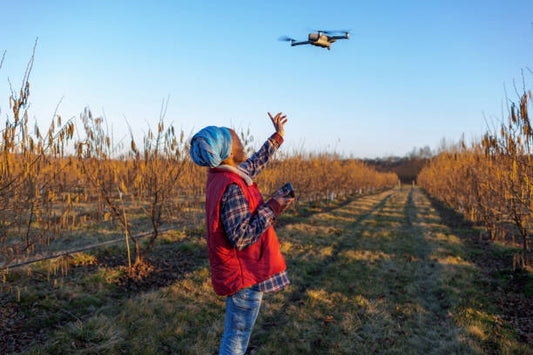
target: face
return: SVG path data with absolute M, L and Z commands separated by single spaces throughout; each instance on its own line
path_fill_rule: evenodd
M 236 164 L 240 164 L 246 160 L 246 154 L 244 150 L 244 147 L 240 139 L 234 130 L 230 129 L 230 130 L 232 137 L 232 153 L 233 159 Z

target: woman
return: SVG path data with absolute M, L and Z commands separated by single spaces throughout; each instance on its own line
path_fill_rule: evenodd
M 226 296 L 226 316 L 224 332 L 221 343 L 220 354 L 245 354 L 252 329 L 258 314 L 264 292 L 272 292 L 280 290 L 290 283 L 287 274 L 285 260 L 281 254 L 278 240 L 272 225 L 275 218 L 295 199 L 280 191 L 265 203 L 256 185 L 253 180 L 264 168 L 283 141 L 284 125 L 288 119 L 280 113 L 273 117 L 268 113 L 276 131 L 253 156 L 247 159 L 242 143 L 234 130 L 223 127 L 208 126 L 193 136 L 190 151 L 191 157 L 196 164 L 209 167 L 206 191 L 206 215 L 208 246 L 212 284 L 217 295 Z

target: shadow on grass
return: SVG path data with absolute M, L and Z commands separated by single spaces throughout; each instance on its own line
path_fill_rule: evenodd
M 404 193 L 387 195 L 356 217 L 354 221 L 341 226 L 342 230 L 332 241 L 332 252 L 328 257 L 321 254 L 306 255 L 305 259 L 289 260 L 289 270 L 293 272 L 293 284 L 284 297 L 278 308 L 261 317 L 256 335 L 252 337 L 252 344 L 267 343 L 280 332 L 278 341 L 285 342 L 295 352 L 319 354 L 333 351 L 341 353 L 360 353 L 409 350 L 421 353 L 431 352 L 439 341 L 441 350 L 451 350 L 459 342 L 449 334 L 449 321 L 448 310 L 451 306 L 446 289 L 436 282 L 434 276 L 442 272 L 439 264 L 428 261 L 432 248 L 414 223 L 418 217 L 412 191 L 408 195 Z M 392 219 L 396 226 L 392 228 L 386 222 Z M 384 212 L 395 212 L 386 217 L 382 216 Z M 462 344 L 460 350 L 468 349 L 468 345 Z M 283 328 L 285 324 L 290 324 L 288 328 Z M 313 245 L 312 251 L 319 245 Z M 313 236 L 308 242 L 313 243 Z
M 268 345 L 274 340 L 294 353 L 358 353 L 411 351 L 417 353 L 464 353 L 495 352 L 506 349 L 507 336 L 507 330 L 490 330 L 499 325 L 498 313 L 486 306 L 497 301 L 486 302 L 485 291 L 491 284 L 476 280 L 478 273 L 475 263 L 461 262 L 468 257 L 469 250 L 454 238 L 447 238 L 445 234 L 459 230 L 472 232 L 472 227 L 468 223 L 444 225 L 418 189 L 385 196 L 366 206 L 364 211 L 353 218 L 354 222 L 336 225 L 341 231 L 331 238 L 331 245 L 323 244 L 331 237 L 307 234 L 303 242 L 311 245 L 307 253 L 298 252 L 293 260 L 288 259 L 288 268 L 293 280 L 291 288 L 277 298 L 275 305 L 266 305 L 267 310 L 260 318 L 250 343 L 259 347 L 263 353 L 270 353 L 274 347 Z M 324 219 L 317 222 L 327 225 L 328 220 Z M 357 212 L 355 204 L 350 210 Z M 471 322 L 468 314 L 474 314 Z
M 19 300 L 15 291 L 0 294 L 0 353 L 10 353 L 23 351 L 30 346 L 36 346 L 45 342 L 50 333 L 69 322 L 88 319 L 104 310 L 106 315 L 120 314 L 121 305 L 128 300 L 147 292 L 165 287 L 189 277 L 191 273 L 208 265 L 207 249 L 205 243 L 205 236 L 197 236 L 178 242 L 159 242 L 143 264 L 131 270 L 127 268 L 128 262 L 124 248 L 114 247 L 98 250 L 95 254 L 95 263 L 70 268 L 67 275 L 53 275 L 49 277 L 44 273 L 34 270 L 32 278 L 21 272 L 8 281 L 13 285 L 12 290 L 17 290 L 14 285 L 18 282 L 22 291 Z M 306 210 L 302 214 L 307 218 L 316 213 L 321 213 L 350 204 L 353 198 L 326 203 L 319 208 Z
M 320 213 L 328 213 L 336 209 L 343 208 L 356 200 L 371 195 L 360 195 L 356 196 L 350 196 L 343 199 L 331 201 L 326 199 L 319 201 L 314 201 L 309 203 L 299 204 L 291 209 L 291 208 L 281 215 L 275 223 L 275 227 L 282 227 L 293 223 L 297 223 L 314 215 Z M 378 191 L 375 195 L 385 191 Z
M 484 289 L 486 294 L 498 308 L 498 312 L 503 313 L 503 318 L 515 327 L 521 342 L 533 345 L 533 273 L 523 270 L 513 270 L 513 257 L 517 249 L 496 244 L 482 237 L 480 230 L 470 221 L 465 219 L 463 215 L 457 212 L 439 200 L 422 190 L 434 209 L 438 212 L 441 218 L 441 223 L 447 226 L 453 234 L 463 240 L 469 251 L 468 260 L 476 265 L 485 276 L 485 281 L 481 281 L 479 286 Z

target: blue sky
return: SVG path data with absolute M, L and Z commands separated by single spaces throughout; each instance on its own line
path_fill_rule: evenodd
M 484 119 L 499 120 L 505 110 L 505 95 L 514 98 L 513 81 L 522 84 L 521 71 L 533 67 L 533 1 L 330 1 L 189 1 L 50 1 L 3 2 L 1 9 L 0 51 L 7 50 L 6 58 L 0 72 L 0 107 L 3 120 L 8 113 L 9 80 L 18 88 L 34 42 L 38 38 L 34 67 L 30 80 L 32 87 L 30 117 L 43 126 L 47 126 L 60 100 L 59 112 L 64 118 L 77 117 L 87 106 L 97 115 L 105 115 L 118 138 L 127 135 L 126 120 L 135 132 L 146 132 L 148 125 L 156 128 L 162 101 L 169 99 L 166 121 L 190 134 L 207 125 L 219 125 L 251 130 L 258 144 L 273 131 L 266 112 L 282 111 L 288 115 L 285 150 L 332 151 L 361 158 L 405 154 L 413 148 L 427 145 L 437 147 L 441 139 L 458 140 L 464 132 L 467 139 L 478 137 L 487 129 Z M 331 51 L 311 46 L 292 47 L 277 40 L 282 34 L 303 40 L 312 29 L 351 29 L 351 40 L 335 42 Z M 525 76 L 526 84 L 531 84 L 533 73 Z

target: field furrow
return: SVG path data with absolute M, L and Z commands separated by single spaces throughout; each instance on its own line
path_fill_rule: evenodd
M 464 315 L 475 312 L 470 306 L 469 296 L 477 300 L 483 298 L 478 287 L 479 270 L 466 260 L 467 248 L 458 238 L 448 233 L 446 226 L 441 224 L 439 216 L 420 189 L 405 189 L 366 197 L 329 212 L 315 215 L 298 224 L 286 226 L 279 234 L 291 243 L 286 252 L 293 282 L 289 290 L 265 298 L 265 305 L 252 342 L 257 345 L 259 353 L 270 354 L 281 348 L 288 353 L 414 353 L 478 353 L 513 349 L 506 340 L 501 344 L 491 337 L 492 332 L 486 320 Z
M 276 227 L 292 284 L 281 292 L 266 294 L 250 343 L 252 354 L 355 354 L 378 353 L 434 354 L 529 353 L 533 348 L 503 316 L 491 286 L 498 282 L 472 261 L 481 251 L 459 235 L 443 221 L 441 213 L 419 188 L 403 187 L 300 213 L 293 211 L 279 221 Z M 179 277 L 143 291 L 132 287 L 140 284 L 117 284 L 122 278 L 110 267 L 77 275 L 74 269 L 60 288 L 52 288 L 46 296 L 48 307 L 63 310 L 63 321 L 53 324 L 53 316 L 29 319 L 35 324 L 50 327 L 48 339 L 28 348 L 28 353 L 155 353 L 216 354 L 224 324 L 224 298 L 216 296 L 212 290 L 203 236 L 160 244 L 154 251 L 154 257 L 171 258 L 175 251 L 188 266 Z M 18 309 L 36 309 L 41 302 L 29 292 L 22 294 Z M 75 303 L 83 305 L 84 313 L 69 305 Z

